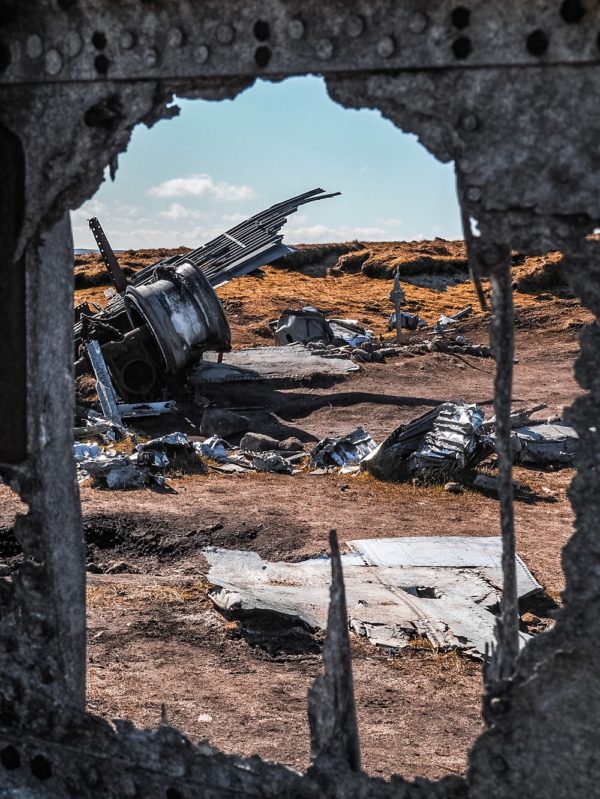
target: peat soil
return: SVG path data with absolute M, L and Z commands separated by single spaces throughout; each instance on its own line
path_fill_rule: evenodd
M 193 740 L 206 739 L 227 752 L 259 755 L 302 769 L 309 763 L 306 691 L 321 668 L 322 637 L 269 622 L 253 628 L 222 617 L 208 600 L 202 551 L 205 546 L 251 549 L 265 558 L 295 561 L 327 552 L 327 531 L 337 529 L 342 547 L 352 538 L 412 535 L 499 535 L 497 498 L 469 489 L 454 495 L 440 487 L 380 483 L 367 476 L 323 475 L 223 474 L 211 472 L 172 476 L 168 490 L 109 491 L 83 486 L 81 491 L 90 574 L 88 578 L 88 693 L 90 710 L 110 719 L 127 718 L 142 726 L 156 727 L 163 703 L 169 720 Z M 420 640 L 404 654 L 391 656 L 353 637 L 354 674 L 363 763 L 367 772 L 388 778 L 392 773 L 433 778 L 466 771 L 468 749 L 481 729 L 481 665 L 455 653 L 439 654 Z M 250 416 L 253 429 L 283 438 L 294 434 L 308 446 L 326 435 L 340 435 L 362 424 L 378 442 L 396 427 L 448 399 L 477 402 L 492 416 L 494 362 L 489 359 L 433 353 L 368 364 L 340 383 L 272 390 L 224 391 L 212 400 Z M 514 403 L 517 407 L 546 402 L 541 418 L 558 415 L 581 393 L 573 374 L 580 330 L 591 316 L 563 290 L 539 291 L 539 279 L 530 293 L 517 293 Z M 235 302 L 233 331 L 236 345 L 264 344 L 265 280 L 280 303 L 299 305 L 336 295 L 336 314 L 357 317 L 374 328 L 389 311 L 390 280 L 359 273 L 334 275 L 311 264 L 312 272 L 275 269 L 224 286 L 225 304 Z M 560 553 L 573 531 L 573 514 L 566 495 L 574 470 L 544 471 L 516 468 L 517 550 L 551 598 L 559 602 L 563 584 Z M 432 322 L 442 310 L 456 310 L 474 297 L 463 269 L 455 281 L 409 283 L 406 296 Z M 27 509 L 6 486 L 0 486 L 0 567 L 13 567 L 21 558 L 12 533 L 15 515 Z M 202 410 L 189 397 L 176 416 L 146 423 L 140 432 L 149 436 L 178 429 L 198 438 Z M 490 315 L 477 310 L 458 330 L 473 344 L 488 344 Z M 550 624 L 551 610 L 532 607 L 524 622 L 531 633 Z M 482 467 L 493 475 L 493 460 Z

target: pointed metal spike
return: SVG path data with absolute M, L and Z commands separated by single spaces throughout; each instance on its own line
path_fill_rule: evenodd
M 168 716 L 167 707 L 165 703 L 161 703 L 161 712 L 160 725 L 168 725 L 169 723 Z
M 336 531 L 332 530 L 329 537 L 331 553 L 332 577 L 327 632 L 323 651 L 324 673 L 316 679 L 308 694 L 308 711 L 311 740 L 311 759 L 314 765 L 322 765 L 327 759 L 339 765 L 344 764 L 352 771 L 360 771 L 360 751 L 353 686 L 348 620 L 342 567 Z

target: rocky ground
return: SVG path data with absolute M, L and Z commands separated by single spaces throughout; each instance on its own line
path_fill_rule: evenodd
M 250 638 L 239 625 L 218 615 L 207 598 L 202 548 L 208 545 L 255 550 L 264 558 L 295 561 L 325 552 L 328 529 L 337 528 L 341 543 L 354 538 L 412 535 L 498 535 L 498 500 L 469 488 L 455 495 L 439 487 L 381 483 L 366 475 L 174 474 L 167 490 L 108 491 L 84 486 L 81 491 L 89 559 L 100 573 L 89 575 L 88 602 L 89 707 L 106 718 L 130 718 L 144 727 L 158 724 L 164 703 L 169 720 L 195 740 L 205 738 L 226 751 L 261 755 L 302 769 L 308 762 L 306 690 L 321 667 L 319 637 L 291 639 L 275 627 Z M 323 245 L 306 247 L 286 261 L 218 289 L 232 325 L 234 347 L 270 344 L 267 323 L 285 308 L 314 304 L 328 315 L 352 317 L 385 338 L 393 270 L 399 265 L 408 308 L 431 322 L 472 302 L 475 313 L 460 325 L 460 333 L 474 344 L 488 344 L 490 315 L 478 310 L 467 272 L 463 243 L 438 240 L 431 242 Z M 420 640 L 407 653 L 392 657 L 358 640 L 353 641 L 355 682 L 364 768 L 372 774 L 436 777 L 465 771 L 468 748 L 480 729 L 481 666 L 456 653 L 438 654 Z M 340 435 L 362 424 L 378 442 L 393 429 L 446 399 L 478 402 L 491 416 L 493 360 L 435 353 L 366 364 L 341 383 L 221 395 L 220 403 L 250 415 L 255 429 L 282 439 L 294 435 L 308 447 L 325 435 Z M 591 318 L 565 288 L 558 265 L 560 254 L 552 253 L 544 258 L 524 259 L 514 255 L 516 326 L 515 406 L 546 402 L 542 416 L 560 415 L 580 392 L 573 377 L 580 328 Z M 566 494 L 573 470 L 545 471 L 517 468 L 517 550 L 550 596 L 559 603 L 563 582 L 559 553 L 572 532 L 573 516 Z M 95 256 L 76 256 L 76 301 L 103 302 L 107 282 Z M 176 429 L 199 437 L 202 409 L 183 396 L 177 416 L 146 423 L 140 432 L 150 435 Z M 7 487 L 0 487 L 0 555 L 9 568 L 19 557 L 10 533 L 15 515 L 22 507 Z M 157 251 L 120 253 L 121 264 L 133 270 L 160 257 Z M 548 604 L 523 619 L 531 632 L 551 622 Z M 483 467 L 493 475 L 492 462 Z

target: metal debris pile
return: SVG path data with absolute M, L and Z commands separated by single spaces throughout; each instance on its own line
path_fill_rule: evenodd
M 269 325 L 276 343 L 280 345 L 299 343 L 306 345 L 314 354 L 323 357 L 333 357 L 350 358 L 358 362 L 374 362 L 383 363 L 388 358 L 403 356 L 425 355 L 431 352 L 441 352 L 457 355 L 469 355 L 486 358 L 493 357 L 493 351 L 489 346 L 469 344 L 463 335 L 453 335 L 450 339 L 447 334 L 455 332 L 451 325 L 469 316 L 472 310 L 470 305 L 450 317 L 441 316 L 428 334 L 433 337 L 408 343 L 402 341 L 401 330 L 415 331 L 429 327 L 428 323 L 416 314 L 400 312 L 398 316 L 394 311 L 388 322 L 388 331 L 397 330 L 397 341 L 375 340 L 372 332 L 359 324 L 357 320 L 329 318 L 313 306 L 306 306 L 300 309 L 283 311 L 278 320 L 272 321 Z
M 479 406 L 462 402 L 456 403 L 445 403 L 412 421 L 397 428 L 371 453 L 364 460 L 362 466 L 367 471 L 380 479 L 395 481 L 406 480 L 418 475 L 444 482 L 453 475 L 461 474 L 473 468 L 494 450 L 489 437 L 482 428 L 484 413 Z
M 90 225 L 114 287 L 107 306 L 101 310 L 84 302 L 75 309 L 76 322 L 74 330 L 75 370 L 78 376 L 93 370 L 101 388 L 110 385 L 113 394 L 126 403 L 154 403 L 173 379 L 182 374 L 185 368 L 207 351 L 226 352 L 231 349 L 231 333 L 223 308 L 214 289 L 234 277 L 250 273 L 259 267 L 295 251 L 283 243 L 280 231 L 289 215 L 305 204 L 334 196 L 315 189 L 273 206 L 241 223 L 205 245 L 184 255 L 167 258 L 144 268 L 128 280 L 97 219 L 90 220 Z M 119 412 L 114 401 L 109 418 L 117 420 Z
M 185 434 L 176 432 L 142 443 L 136 443 L 132 440 L 132 452 L 128 454 L 117 450 L 112 446 L 106 447 L 78 442 L 74 443 L 74 450 L 79 482 L 83 483 L 90 479 L 93 485 L 113 489 L 130 489 L 151 486 L 164 487 L 166 471 L 174 468 L 176 464 L 180 467 L 183 457 L 187 468 L 192 465 L 201 466 L 202 449 L 197 444 L 193 444 Z
M 95 415 L 86 435 L 101 438 L 107 446 L 80 442 L 74 444 L 80 482 L 91 478 L 94 484 L 109 488 L 137 488 L 149 485 L 163 486 L 169 469 L 185 470 L 203 464 L 207 469 L 223 473 L 266 472 L 291 475 L 306 471 L 316 476 L 334 472 L 353 475 L 365 471 L 382 480 L 397 482 L 412 480 L 443 483 L 456 479 L 484 490 L 494 490 L 494 479 L 488 475 L 475 474 L 475 467 L 495 451 L 495 419 L 485 420 L 483 411 L 479 406 L 461 401 L 457 403 L 446 402 L 396 429 L 378 445 L 362 426 L 338 437 L 325 437 L 309 450 L 296 438 L 280 440 L 261 433 L 248 430 L 249 420 L 240 414 L 218 409 L 206 411 L 202 426 L 211 433 L 202 441 L 191 441 L 186 434 L 176 432 L 139 444 L 134 434 Z M 526 466 L 555 467 L 573 464 L 578 438 L 575 429 L 562 424 L 530 422 L 530 416 L 544 406 L 538 406 L 513 412 L 513 450 L 515 462 Z M 127 454 L 115 448 L 115 441 L 126 434 L 132 438 L 132 452 Z M 226 437 L 237 432 L 239 444 L 230 444 Z

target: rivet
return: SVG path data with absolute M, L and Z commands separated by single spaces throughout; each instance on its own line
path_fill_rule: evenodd
M 301 19 L 294 19 L 289 22 L 288 27 L 288 34 L 292 40 L 298 40 L 302 39 L 305 33 L 305 26 Z
M 389 58 L 395 52 L 396 46 L 395 39 L 391 36 L 385 36 L 379 40 L 377 44 L 377 53 L 380 57 L 385 58 Z
M 219 43 L 224 45 L 229 44 L 234 40 L 235 32 L 232 26 L 227 24 L 220 24 L 216 30 L 216 38 Z
M 507 712 L 509 705 L 508 701 L 500 697 L 496 696 L 491 698 L 490 703 L 490 712 L 494 715 L 501 715 Z
M 501 246 L 491 241 L 490 243 L 482 245 L 479 249 L 477 253 L 478 260 L 486 267 L 491 268 L 501 263 L 506 254 Z
M 51 49 L 46 53 L 45 60 L 45 68 L 47 73 L 52 76 L 57 75 L 61 71 L 63 64 L 63 58 L 59 51 L 55 49 Z
M 144 50 L 143 56 L 143 60 L 145 65 L 149 67 L 153 66 L 157 63 L 158 59 L 158 54 L 156 50 L 152 48 Z
M 121 35 L 119 41 L 121 48 L 127 50 L 132 48 L 135 42 L 135 38 L 133 34 L 129 31 L 124 31 Z
M 98 785 L 99 781 L 99 775 L 97 770 L 93 767 L 90 767 L 83 772 L 83 776 L 85 781 L 90 787 L 94 787 Z
M 480 188 L 476 186 L 472 186 L 467 189 L 467 199 L 472 202 L 480 202 L 482 194 Z
M 78 55 L 81 50 L 83 45 L 83 41 L 81 37 L 77 31 L 71 31 L 66 35 L 65 46 L 67 54 L 71 57 Z
M 332 57 L 334 49 L 333 43 L 330 39 L 324 38 L 317 41 L 316 48 L 316 53 L 319 58 L 323 60 L 328 60 Z
M 178 27 L 174 27 L 169 29 L 167 36 L 167 43 L 169 47 L 177 48 L 181 46 L 183 41 L 183 32 Z
M 479 121 L 476 115 L 472 113 L 467 113 L 462 116 L 460 123 L 463 130 L 467 131 L 472 132 L 478 129 L 479 125 Z
M 42 55 L 43 51 L 43 42 L 40 36 L 36 34 L 31 34 L 28 38 L 26 42 L 26 47 L 25 47 L 27 55 L 32 59 L 37 58 Z
M 346 32 L 351 38 L 357 38 L 361 36 L 365 29 L 365 23 L 363 17 L 359 15 L 351 15 L 348 19 L 345 26 Z
M 474 167 L 472 162 L 467 158 L 462 158 L 458 163 L 460 171 L 466 174 L 472 172 Z
M 492 770 L 498 774 L 504 774 L 508 769 L 508 765 L 506 761 L 502 756 L 496 755 L 491 758 L 491 764 Z
M 415 34 L 422 33 L 426 28 L 428 24 L 428 20 L 427 15 L 421 12 L 417 12 L 411 16 L 408 25 L 410 31 Z
M 199 45 L 194 48 L 193 53 L 193 57 L 196 63 L 201 64 L 205 63 L 208 59 L 210 54 L 209 48 L 205 45 Z

